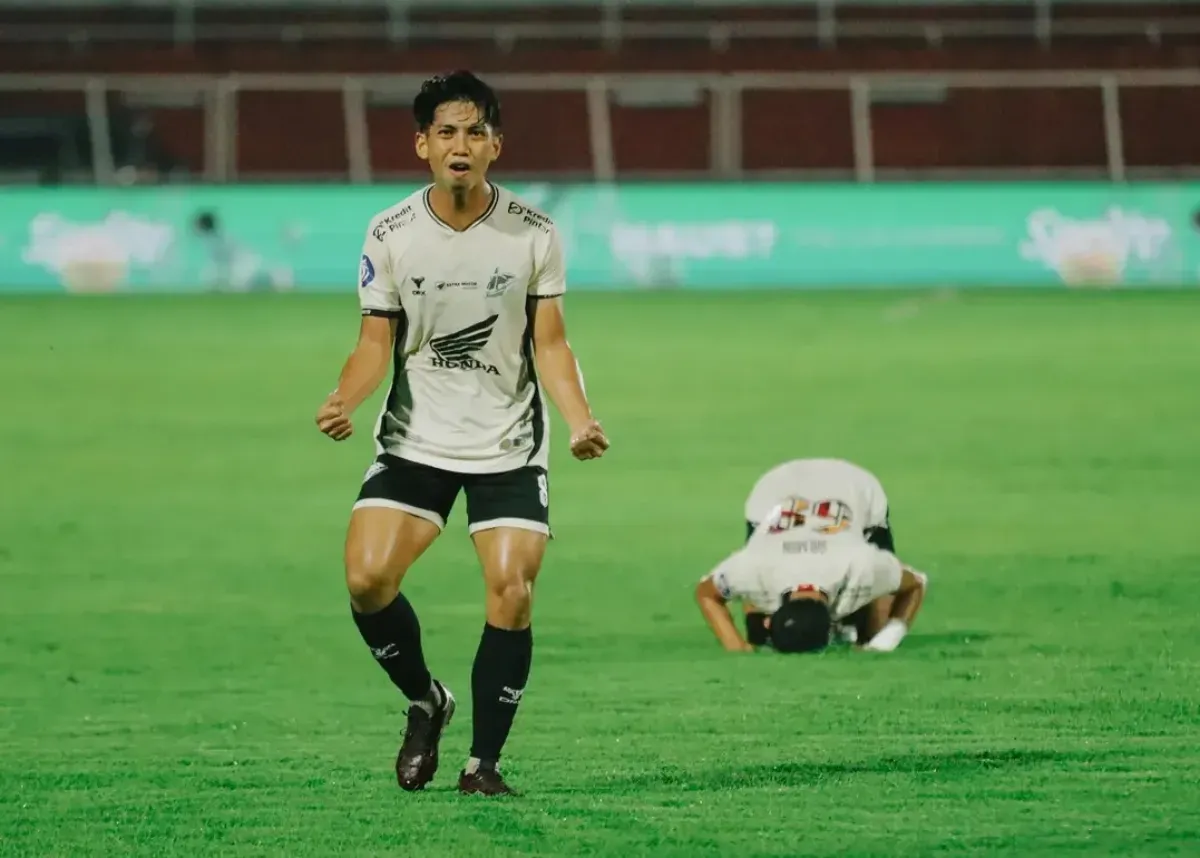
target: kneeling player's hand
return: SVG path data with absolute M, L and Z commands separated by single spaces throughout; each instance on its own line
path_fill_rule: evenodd
M 331 394 L 318 410 L 316 417 L 316 424 L 320 431 L 336 441 L 344 440 L 352 435 L 353 429 L 350 417 L 345 412 L 344 404 L 340 398 Z
M 593 420 L 572 432 L 570 444 L 572 453 L 578 460 L 585 460 L 599 457 L 609 448 L 609 443 L 598 421 Z
M 863 650 L 873 652 L 891 652 L 895 650 L 906 636 L 908 631 L 907 624 L 898 619 L 891 619 L 872 639 L 863 646 Z

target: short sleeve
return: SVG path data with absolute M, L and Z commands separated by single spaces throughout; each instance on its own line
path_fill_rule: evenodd
M 396 316 L 402 312 L 399 292 L 393 281 L 391 260 L 388 248 L 379 235 L 379 231 L 373 222 L 364 240 L 359 269 L 359 298 L 362 315 Z
M 746 580 L 748 568 L 746 563 L 741 562 L 741 553 L 734 553 L 725 559 L 705 577 L 712 582 L 715 587 L 725 601 L 746 598 L 750 593 L 752 582 Z
M 551 226 L 546 235 L 542 257 L 536 267 L 528 291 L 529 297 L 542 298 L 556 297 L 566 292 L 566 275 L 564 254 L 560 237 L 556 228 Z
M 850 553 L 847 585 L 843 598 L 845 604 L 840 605 L 842 616 L 848 615 L 878 598 L 896 592 L 900 587 L 902 579 L 902 565 L 894 555 L 866 542 L 847 549 Z

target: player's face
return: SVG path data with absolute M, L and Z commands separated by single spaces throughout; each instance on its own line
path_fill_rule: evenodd
M 810 599 L 824 602 L 828 602 L 828 595 L 823 591 L 811 585 L 799 585 L 787 596 L 787 600 L 791 601 L 805 599 Z
M 434 120 L 427 133 L 419 132 L 416 137 L 416 149 L 418 156 L 429 162 L 435 181 L 448 189 L 470 189 L 483 181 L 491 164 L 500 154 L 502 136 L 484 121 L 475 105 L 467 102 L 450 102 L 440 106 L 435 113 Z

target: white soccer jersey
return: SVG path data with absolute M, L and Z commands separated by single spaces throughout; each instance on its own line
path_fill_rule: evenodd
M 558 296 L 566 290 L 562 246 L 552 221 L 500 186 L 492 184 L 490 206 L 468 229 L 457 231 L 440 220 L 430 207 L 428 187 L 375 216 L 370 223 L 361 255 L 359 295 L 362 313 L 399 317 L 392 383 L 376 427 L 377 450 L 423 464 L 463 473 L 495 473 L 530 465 L 548 466 L 548 412 L 535 370 L 528 299 Z
M 764 527 L 759 530 L 747 545 L 727 558 L 708 576 L 725 600 L 744 600 L 765 613 L 773 613 L 782 605 L 785 595 L 806 584 L 825 592 L 834 622 L 843 620 L 879 597 L 896 592 L 901 584 L 902 566 L 895 556 L 868 543 L 860 537 L 851 535 L 826 537 L 798 528 L 774 532 Z
M 779 465 L 762 476 L 753 487 L 745 502 L 744 511 L 746 520 L 757 525 L 776 506 L 790 499 L 794 501 L 794 514 L 805 518 L 810 529 L 828 532 L 851 530 L 861 533 L 868 529 L 888 526 L 888 499 L 879 480 L 864 468 L 842 459 L 795 459 Z

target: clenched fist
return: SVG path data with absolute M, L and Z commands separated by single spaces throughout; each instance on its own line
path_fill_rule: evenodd
M 591 420 L 572 432 L 570 443 L 572 454 L 579 460 L 598 458 L 609 448 L 609 442 L 597 420 Z
M 319 408 L 315 418 L 318 429 L 323 433 L 336 441 L 341 441 L 350 437 L 354 431 L 350 417 L 346 412 L 342 400 L 336 393 L 332 393 Z

